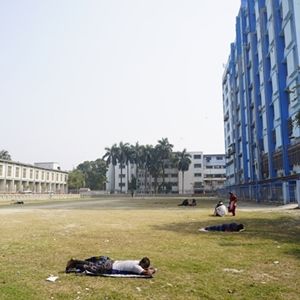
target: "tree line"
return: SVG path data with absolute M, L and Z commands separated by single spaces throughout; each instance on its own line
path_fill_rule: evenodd
M 165 170 L 168 165 L 182 172 L 182 189 L 184 184 L 184 172 L 188 170 L 191 162 L 190 157 L 185 148 L 183 151 L 173 152 L 173 146 L 168 140 L 168 138 L 163 138 L 154 145 L 140 145 L 138 142 L 134 145 L 122 142 L 116 143 L 110 147 L 106 147 L 104 156 L 93 161 L 86 161 L 78 165 L 75 169 L 70 172 L 68 181 L 69 189 L 73 189 L 77 190 L 81 187 L 86 187 L 95 190 L 103 190 L 107 181 L 106 174 L 110 163 L 113 167 L 112 182 L 112 186 L 115 187 L 115 170 L 116 166 L 120 167 L 120 192 L 123 193 L 123 172 L 127 172 L 127 187 L 133 192 L 140 188 L 141 183 L 139 179 L 141 171 L 143 175 L 143 185 L 146 188 L 149 177 L 153 178 L 153 188 L 155 193 L 164 191 L 167 192 L 171 190 L 170 183 L 165 183 Z M 129 175 L 129 165 L 135 164 L 135 174 Z M 158 184 L 158 178 L 162 177 L 162 183 Z M 111 192 L 115 192 L 114 188 Z
M 129 173 L 127 173 L 127 183 L 130 190 L 138 190 L 141 183 L 139 180 L 141 170 L 144 177 L 143 187 L 146 188 L 149 175 L 153 178 L 154 193 L 166 191 L 164 192 L 170 191 L 171 188 L 170 183 L 165 183 L 165 170 L 167 166 L 177 169 L 182 172 L 182 185 L 184 185 L 184 172 L 188 170 L 191 162 L 190 157 L 185 148 L 183 151 L 173 152 L 173 145 L 168 140 L 168 138 L 163 138 L 158 141 L 156 145 L 140 145 L 138 142 L 134 145 L 127 143 L 120 142 L 119 144 L 114 144 L 110 147 L 105 148 L 106 152 L 102 158 L 106 161 L 107 165 L 112 164 L 113 168 L 112 182 L 112 186 L 115 187 L 114 179 L 115 169 L 117 165 L 120 166 L 120 191 L 122 194 L 123 182 L 123 170 L 126 167 L 127 172 L 129 172 L 129 164 L 135 164 L 135 175 L 132 175 L 129 179 Z M 162 177 L 162 183 L 158 184 L 158 178 Z

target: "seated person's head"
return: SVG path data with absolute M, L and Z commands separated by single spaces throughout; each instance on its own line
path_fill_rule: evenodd
M 218 202 L 219 205 L 223 205 L 223 202 L 221 201 Z
M 150 264 L 150 259 L 147 257 L 143 257 L 139 263 L 140 266 L 144 269 L 145 269 L 149 268 Z

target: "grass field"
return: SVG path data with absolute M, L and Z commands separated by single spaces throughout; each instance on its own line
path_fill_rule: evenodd
M 100 198 L 95 200 L 65 201 L 60 207 L 57 203 L 44 205 L 4 206 L 0 207 L 0 242 L 0 299 L 167 299 L 300 299 L 300 210 L 277 210 L 271 207 L 252 211 L 243 209 L 242 202 L 235 217 L 218 218 L 211 216 L 216 199 L 200 199 L 196 207 L 178 207 L 179 198 L 148 198 L 144 199 L 116 198 Z M 64 273 L 66 262 L 72 257 L 82 259 L 96 255 L 107 255 L 114 259 L 138 259 L 147 255 L 158 270 L 153 279 L 125 279 L 81 276 Z M 247 227 L 243 233 L 199 233 L 198 228 L 208 225 L 231 222 L 241 222 Z M 60 277 L 54 282 L 45 281 L 50 274 Z

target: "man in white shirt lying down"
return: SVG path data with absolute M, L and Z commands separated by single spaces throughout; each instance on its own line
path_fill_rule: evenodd
M 66 269 L 66 273 L 72 273 L 70 272 L 81 273 L 85 273 L 90 275 L 113 274 L 121 274 L 128 275 L 126 274 L 146 275 L 151 276 L 155 273 L 155 269 L 150 266 L 150 260 L 148 257 L 144 257 L 140 260 L 112 260 L 108 257 L 104 256 L 99 256 L 97 257 L 93 257 L 83 260 L 79 260 L 71 259 L 67 264 Z

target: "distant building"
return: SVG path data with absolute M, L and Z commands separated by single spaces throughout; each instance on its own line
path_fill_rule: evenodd
M 64 171 L 61 171 L 59 165 L 56 163 L 36 163 L 33 165 L 17 162 L 5 160 L 0 159 L 0 193 L 15 193 L 20 192 L 27 193 L 31 192 L 34 193 L 47 193 L 51 192 L 56 193 L 67 193 L 68 187 L 67 189 L 68 172 Z
M 198 151 L 196 152 L 188 152 L 191 156 L 191 163 L 189 167 L 189 170 L 184 172 L 184 181 L 182 186 L 182 172 L 173 166 L 172 166 L 171 162 L 166 164 L 165 169 L 165 179 L 164 177 L 165 187 L 163 190 L 159 190 L 160 193 L 165 193 L 194 194 L 212 192 L 220 188 L 224 187 L 225 177 L 225 154 L 218 154 L 204 155 L 203 152 Z M 124 165 L 123 164 L 122 173 L 120 164 L 114 166 L 110 163 L 107 173 L 107 182 L 106 189 L 112 193 L 121 193 L 121 183 L 122 185 L 122 193 L 128 193 L 128 177 L 131 181 L 132 175 L 137 177 L 138 185 L 137 193 L 154 193 L 154 179 L 143 169 L 139 168 L 137 173 L 136 165 L 128 163 L 128 166 Z M 157 183 L 160 187 L 163 182 L 163 178 L 160 176 Z

